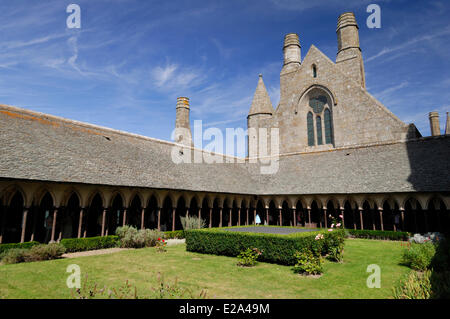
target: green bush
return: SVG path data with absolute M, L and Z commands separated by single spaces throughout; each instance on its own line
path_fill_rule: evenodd
M 322 261 L 322 256 L 315 256 L 311 251 L 307 250 L 305 251 L 297 252 L 294 256 L 298 262 L 294 266 L 294 272 L 297 273 L 312 275 L 318 275 L 323 272 Z
M 50 260 L 55 259 L 61 257 L 61 255 L 65 253 L 66 249 L 62 244 L 58 243 L 52 243 L 45 245 L 47 244 L 36 245 L 27 251 L 26 261 L 33 261 Z
M 325 231 L 302 232 L 286 235 L 227 231 L 219 228 L 203 229 L 185 231 L 187 251 L 230 256 L 236 257 L 240 252 L 249 248 L 258 247 L 258 249 L 263 250 L 264 254 L 260 256 L 260 260 L 263 261 L 288 265 L 294 265 L 298 262 L 294 255 L 298 251 L 310 250 L 316 256 L 323 255 L 327 255 L 337 242 L 336 237 L 340 237 L 344 238 L 344 231 L 335 229 L 331 232 Z M 315 240 L 318 234 L 322 235 L 323 239 Z
M 35 245 L 39 245 L 40 243 L 35 241 L 31 241 L 31 242 L 20 243 L 16 243 L 0 244 L 0 255 L 10 249 L 26 249 L 30 248 Z
M 404 264 L 415 270 L 425 270 L 429 268 L 436 251 L 436 248 L 434 244 L 430 242 L 426 242 L 428 243 L 418 244 L 413 243 L 403 251 L 402 260 Z
M 118 236 L 97 236 L 99 237 L 79 238 L 67 238 L 61 240 L 61 244 L 65 247 L 67 252 L 73 252 L 84 251 L 117 247 L 119 243 L 119 239 Z
M 408 241 L 410 234 L 411 233 L 405 232 L 386 231 L 376 230 L 370 230 L 346 229 L 345 231 L 352 237 L 358 238 L 373 239 L 391 240 L 404 241 Z
M 430 279 L 431 275 L 431 270 L 427 270 L 424 272 L 420 272 L 412 271 L 408 274 L 400 282 L 394 289 L 393 295 L 395 299 L 429 299 L 431 296 L 431 283 Z
M 130 248 L 134 248 L 151 247 L 155 246 L 158 239 L 164 237 L 164 233 L 157 230 L 144 229 L 138 230 L 134 227 L 130 226 L 124 226 L 116 228 L 116 233 L 119 238 L 121 247 Z
M 10 249 L 4 253 L 1 260 L 3 264 L 12 264 L 16 263 L 38 261 L 55 259 L 60 257 L 66 250 L 65 247 L 58 243 L 52 243 L 50 244 L 43 244 L 35 245 L 28 249 L 16 248 Z
M 257 248 L 252 248 L 254 249 L 247 248 L 246 250 L 242 251 L 241 252 L 237 257 L 238 258 L 238 262 L 237 264 L 238 266 L 249 267 L 256 265 L 256 264 L 258 257 L 263 253 Z
M 175 239 L 173 238 L 179 239 L 183 239 L 185 238 L 184 231 L 182 230 L 178 230 L 174 231 L 168 231 L 164 232 L 164 238 L 167 239 Z
M 19 248 L 11 248 L 1 254 L 0 259 L 3 264 L 12 264 L 24 262 L 26 261 L 26 255 L 29 249 Z

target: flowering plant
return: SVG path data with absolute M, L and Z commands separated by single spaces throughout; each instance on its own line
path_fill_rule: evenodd
M 156 248 L 157 252 L 165 252 L 167 251 L 166 246 L 167 246 L 167 242 L 163 239 L 159 237 L 156 242 Z

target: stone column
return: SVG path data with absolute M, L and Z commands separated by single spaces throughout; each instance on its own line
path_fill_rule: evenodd
M 406 231 L 405 229 L 405 225 L 404 212 L 404 208 L 402 208 L 400 209 L 401 219 L 402 231 Z
M 246 207 L 246 224 L 244 225 L 248 226 L 249 224 L 249 209 L 250 208 Z
M 30 209 L 30 211 L 33 221 L 32 232 L 31 236 L 30 241 L 34 241 L 36 230 L 37 220 L 38 212 L 38 208 L 36 206 L 32 206 Z
M 266 220 L 268 226 L 269 224 L 269 208 L 266 208 Z
M 241 214 L 241 208 L 238 208 L 238 221 L 237 225 L 240 226 Z
M 345 209 L 343 208 L 340 208 L 339 210 L 341 216 L 342 214 L 342 226 L 345 230 L 345 220 L 344 216 L 345 218 L 344 213 Z
M 374 214 L 375 216 L 375 209 L 371 210 L 373 209 L 370 209 L 372 224 L 372 229 L 375 230 L 376 230 L 375 224 L 374 220 L 375 218 Z
M 157 221 L 158 223 L 157 226 L 159 232 L 161 229 L 161 208 L 159 207 L 157 207 Z
M 55 207 L 54 209 L 53 216 L 52 230 L 51 235 L 51 242 L 54 242 L 55 238 L 56 222 L 57 218 L 58 208 Z
M 297 226 L 296 217 L 296 208 L 294 208 L 292 209 L 293 217 L 293 226 L 295 227 Z
M 144 229 L 145 227 L 145 207 L 142 207 L 141 214 L 141 229 Z
M 81 238 L 81 234 L 83 222 L 83 217 L 85 208 L 81 208 L 80 210 L 79 217 L 78 234 L 78 238 Z
M 353 222 L 353 226 L 356 231 L 355 213 L 356 208 L 355 210 L 352 209 Z
M 210 208 L 209 213 L 209 228 L 212 228 L 212 214 L 213 208 Z
M 232 218 L 233 208 L 228 208 L 229 213 L 229 217 L 228 226 L 231 227 L 232 225 Z
M 123 213 L 123 222 L 122 226 L 125 226 L 126 225 L 127 217 L 127 209 L 125 206 Z
M 360 226 L 362 231 L 364 229 L 363 222 L 363 212 L 362 214 L 363 210 L 361 209 L 359 209 L 360 221 Z
M 190 209 L 189 207 L 186 207 L 186 215 L 184 216 L 189 217 Z
M 200 224 L 201 218 L 201 208 L 202 207 L 198 208 L 198 226 L 200 230 L 201 222 Z
M 24 206 L 22 220 L 21 237 L 21 241 L 19 242 L 23 243 L 25 239 L 26 228 L 28 212 L 29 212 L 29 208 L 25 207 Z
M 221 207 L 219 207 L 219 227 L 222 227 L 222 224 L 223 220 L 222 222 L 223 216 L 223 208 Z
M 323 212 L 324 218 L 325 228 L 328 228 L 327 217 L 327 208 L 323 208 Z
M 105 224 L 106 220 L 107 208 L 104 208 L 103 210 L 102 217 L 102 221 L 101 236 L 104 236 L 105 232 Z
M 382 231 L 384 231 L 383 215 L 382 212 L 383 214 L 383 209 L 379 208 L 378 211 L 379 211 L 380 221 L 380 226 Z
M 256 216 L 257 212 L 256 208 L 254 208 L 253 213 L 254 216 L 253 225 L 256 225 Z
M 176 207 L 173 207 L 172 210 L 172 231 L 175 231 L 175 226 L 176 222 L 175 224 L 176 216 Z
M 279 210 L 279 225 L 282 226 L 282 208 L 277 209 Z
M 309 227 L 311 227 L 311 208 L 307 208 L 308 215 L 308 219 Z

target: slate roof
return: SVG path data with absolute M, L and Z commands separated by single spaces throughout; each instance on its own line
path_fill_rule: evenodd
M 206 164 L 175 164 L 172 160 L 173 143 L 154 139 L 12 107 L 0 105 L 0 178 L 110 185 L 242 194 L 318 194 L 403 192 L 424 191 L 450 191 L 450 136 L 423 138 L 414 141 L 320 152 L 281 156 L 278 173 L 271 175 L 261 175 L 259 165 L 246 163 Z

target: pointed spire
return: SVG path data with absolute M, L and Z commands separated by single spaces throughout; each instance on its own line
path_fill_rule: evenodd
M 447 114 L 446 125 L 445 134 L 447 134 L 445 135 L 450 134 L 450 121 L 449 112 L 445 113 Z
M 259 78 L 258 83 L 253 99 L 250 110 L 248 115 L 261 114 L 268 114 L 272 115 L 273 111 L 273 107 L 269 96 L 265 86 L 262 78 L 262 74 L 259 74 Z

